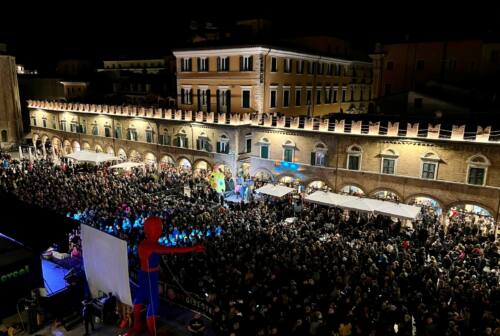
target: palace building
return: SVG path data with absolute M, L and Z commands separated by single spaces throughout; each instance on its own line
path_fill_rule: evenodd
M 34 142 L 40 150 L 39 155 L 55 154 L 60 156 L 84 149 L 108 152 L 129 160 L 146 162 L 160 169 L 163 162 L 200 169 L 219 167 L 234 177 L 243 174 L 269 180 L 300 185 L 307 189 L 327 187 L 334 191 L 362 194 L 372 197 L 390 198 L 405 203 L 423 203 L 432 207 L 440 214 L 459 209 L 488 216 L 493 220 L 497 219 L 500 203 L 500 146 L 496 132 L 489 127 L 481 128 L 472 133 L 465 131 L 465 125 L 457 125 L 448 130 L 436 125 L 389 123 L 385 126 L 379 122 L 366 123 L 339 119 L 312 118 L 281 116 L 274 114 L 197 112 L 133 106 L 119 106 L 33 101 L 29 101 L 31 126 Z
M 368 111 L 372 97 L 372 61 L 361 61 L 328 57 L 266 46 L 252 46 L 254 47 L 197 49 L 175 50 L 173 53 L 177 61 L 177 85 L 178 107 L 183 110 L 188 110 L 221 113 L 253 113 L 276 112 L 290 116 L 306 115 L 311 116 L 318 116 L 341 112 L 352 113 L 364 113 Z

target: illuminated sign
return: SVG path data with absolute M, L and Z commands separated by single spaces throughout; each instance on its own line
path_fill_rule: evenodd
M 10 280 L 12 280 L 20 277 L 29 273 L 29 267 L 30 266 L 26 265 L 24 267 L 18 270 L 0 276 L 0 283 L 4 283 Z

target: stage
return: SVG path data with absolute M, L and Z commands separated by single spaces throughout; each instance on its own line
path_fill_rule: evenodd
M 67 284 L 64 278 L 69 272 L 69 270 L 49 260 L 42 259 L 42 272 L 44 281 L 44 285 L 48 297 L 56 294 L 62 291 L 67 288 Z

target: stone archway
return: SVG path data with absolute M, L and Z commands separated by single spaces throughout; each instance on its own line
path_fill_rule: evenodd
M 191 163 L 188 159 L 184 157 L 180 157 L 177 162 L 179 168 L 184 169 L 190 169 L 192 168 L 192 164 Z
M 81 150 L 81 149 L 80 145 L 78 141 L 73 141 L 72 148 L 73 146 L 73 152 L 77 152 Z
M 384 200 L 388 200 L 400 202 L 402 201 L 402 197 L 396 192 L 393 190 L 385 188 L 379 188 L 374 190 L 370 193 L 370 197 L 371 197 Z
M 424 194 L 415 194 L 417 195 L 412 195 L 406 199 L 406 203 L 411 205 L 415 205 L 423 207 L 433 214 L 439 217 L 443 214 L 443 207 L 441 201 L 431 196 Z
M 363 189 L 360 186 L 352 184 L 347 184 L 340 188 L 340 192 L 352 195 L 356 195 L 361 196 L 365 195 L 365 193 Z
M 120 159 L 125 161 L 127 160 L 127 156 L 126 152 L 123 148 L 119 148 L 118 153 L 117 153 L 120 158 Z
M 495 235 L 494 231 L 496 226 L 495 219 L 495 212 L 487 207 L 477 202 L 465 201 L 459 201 L 448 205 L 445 214 L 444 223 L 447 230 L 461 230 L 461 234 L 469 234 L 485 236 L 490 235 L 488 234 Z

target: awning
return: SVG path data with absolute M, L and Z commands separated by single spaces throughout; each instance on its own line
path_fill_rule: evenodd
M 64 156 L 67 158 L 69 158 L 79 162 L 88 162 L 97 164 L 98 163 L 110 161 L 120 160 L 120 158 L 115 156 L 111 154 L 103 153 L 99 153 L 90 151 L 82 150 L 83 151 L 78 151 L 71 154 Z
M 396 203 L 389 201 L 359 197 L 322 191 L 317 191 L 305 197 L 306 201 L 323 205 L 332 206 L 346 209 L 379 214 L 406 219 L 416 219 L 421 210 L 420 207 L 400 203 Z
M 259 193 L 277 197 L 282 197 L 294 191 L 294 189 L 285 186 L 269 184 L 267 184 L 262 187 L 256 190 L 257 193 Z
M 117 164 L 110 167 L 108 168 L 113 169 L 120 169 L 129 170 L 132 168 L 140 167 L 144 167 L 145 165 L 144 163 L 126 162 L 122 162 L 124 163 Z

